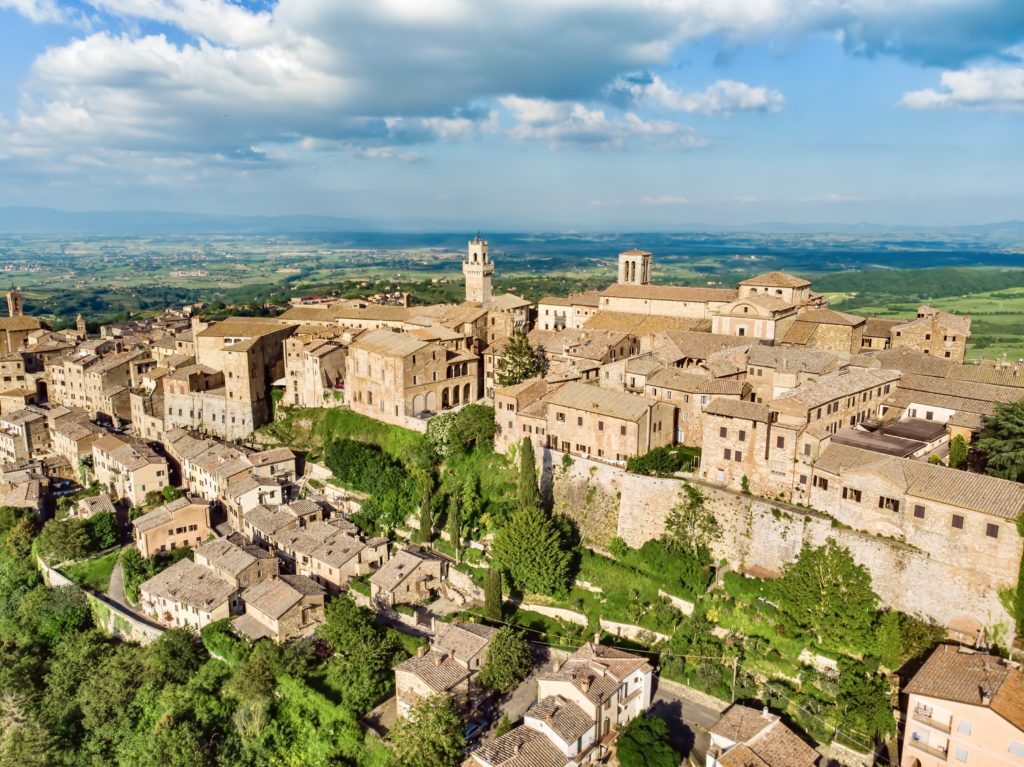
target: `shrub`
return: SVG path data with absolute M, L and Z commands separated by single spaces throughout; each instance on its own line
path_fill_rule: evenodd
M 237 665 L 247 657 L 249 650 L 248 645 L 237 638 L 230 629 L 231 618 L 227 618 L 210 623 L 201 630 L 201 637 L 203 644 L 210 653 L 223 659 L 233 667 Z
M 641 456 L 635 456 L 627 459 L 627 471 L 640 474 L 662 476 L 672 476 L 677 472 L 687 470 L 693 465 L 694 459 L 699 457 L 701 452 L 699 448 L 677 445 L 656 448 Z

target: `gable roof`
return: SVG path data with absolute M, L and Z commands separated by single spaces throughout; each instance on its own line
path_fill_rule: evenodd
M 263 581 L 245 590 L 241 596 L 246 604 L 273 619 L 278 619 L 306 596 L 322 596 L 325 590 L 317 583 L 304 575 L 277 575 Z
M 675 301 L 701 303 L 716 302 L 726 303 L 736 299 L 737 292 L 733 289 L 660 285 L 643 285 L 621 284 L 615 283 L 601 293 L 602 298 L 623 298 L 642 299 L 660 301 Z
M 812 283 L 805 279 L 786 273 L 779 271 L 773 271 L 768 273 L 762 274 L 742 281 L 738 285 L 745 286 L 798 288 L 808 286 Z
M 837 475 L 846 475 L 856 473 L 874 473 L 891 481 L 909 496 L 970 510 L 1009 520 L 1016 519 L 1024 510 L 1024 485 L 1016 482 L 954 469 L 921 461 L 886 455 L 850 446 L 832 443 L 828 446 L 814 464 L 814 470 Z
M 754 422 L 767 423 L 770 419 L 770 412 L 767 404 L 748 401 L 719 398 L 714 398 L 707 406 L 704 412 L 709 415 L 714 415 L 747 420 Z
M 594 385 L 575 382 L 569 382 L 545 397 L 545 402 L 553 406 L 570 408 L 630 421 L 638 421 L 656 403 L 653 399 L 602 388 Z

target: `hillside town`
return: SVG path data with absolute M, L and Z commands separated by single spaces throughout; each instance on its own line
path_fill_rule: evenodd
M 752 276 L 734 287 L 659 284 L 654 254 L 636 248 L 620 254 L 616 282 L 602 290 L 529 300 L 491 288 L 495 269 L 488 242 L 478 235 L 466 245 L 463 303 L 419 305 L 406 293 L 395 300 L 300 298 L 279 315 L 208 320 L 190 306 L 88 332 L 85 316 L 72 329 L 52 330 L 25 313 L 22 293 L 12 286 L 1 325 L 3 390 L 0 394 L 1 507 L 17 510 L 41 530 L 33 557 L 50 587 L 66 585 L 76 564 L 112 556 L 108 584 L 82 586 L 102 609 L 107 633 L 145 645 L 178 628 L 247 646 L 329 641 L 332 616 L 350 608 L 418 643 L 388 668 L 384 694 L 371 695 L 359 725 L 383 738 L 417 721 L 442 697 L 455 710 L 464 767 L 568 767 L 587 764 L 688 764 L 721 767 L 1024 765 L 1024 677 L 1019 633 L 1024 625 L 1024 483 L 987 472 L 978 442 L 1002 409 L 1024 400 L 1024 369 L 1015 364 L 965 364 L 972 319 L 923 305 L 906 321 L 835 311 L 808 280 L 778 271 Z M 867 583 L 869 626 L 854 618 L 832 592 L 819 574 L 814 621 L 783 605 L 777 584 L 792 584 L 814 556 L 849 575 L 835 594 Z M 517 557 L 545 549 L 548 534 L 577 542 L 551 581 L 534 580 Z M 628 581 L 588 575 L 660 551 L 676 586 L 635 564 Z M 115 525 L 103 546 L 87 552 L 68 545 L 72 525 Z M 489 494 L 497 465 L 520 483 L 506 513 Z M 858 676 L 880 694 L 880 715 L 854 712 Z M 324 423 L 319 444 L 279 436 L 301 420 Z M 392 460 L 412 442 L 435 446 L 434 463 Z M 534 513 L 536 527 L 516 541 L 502 532 Z M 466 482 L 458 461 L 494 461 Z M 858 648 L 868 635 L 873 648 L 895 641 L 894 657 Z M 630 761 L 629 749 L 665 754 L 668 760 Z M 330 424 L 338 414 L 360 424 L 343 435 Z M 750 662 L 755 642 L 776 660 Z M 468 456 L 441 449 L 463 439 Z M 914 631 L 931 638 L 911 653 Z M 497 683 L 501 662 L 517 669 Z M 358 481 L 337 467 L 358 466 Z M 475 428 L 489 438 L 459 436 Z

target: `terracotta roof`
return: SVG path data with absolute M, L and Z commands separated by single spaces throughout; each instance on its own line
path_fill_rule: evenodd
M 702 319 L 622 312 L 602 310 L 595 313 L 585 321 L 584 328 L 591 330 L 608 330 L 628 332 L 638 336 L 649 335 L 668 330 L 680 331 L 705 329 L 710 331 L 710 321 Z
M 602 292 L 602 297 L 643 299 L 658 301 L 674 301 L 704 303 L 713 302 L 727 303 L 735 300 L 737 294 L 734 289 L 721 289 L 715 288 L 657 285 L 642 285 L 614 284 Z
M 808 344 L 813 337 L 818 327 L 816 323 L 805 322 L 798 320 L 789 327 L 781 340 L 782 343 L 803 346 Z
M 416 655 L 405 660 L 394 668 L 395 672 L 406 672 L 414 675 L 426 684 L 436 693 L 443 693 L 447 692 L 462 682 L 470 676 L 470 671 L 449 654 L 435 651 L 430 651 L 421 656 Z
M 563 407 L 630 421 L 636 421 L 643 417 L 656 402 L 641 396 L 611 390 L 588 384 L 576 382 L 568 382 L 564 386 L 545 396 L 544 401 L 550 406 Z
M 279 318 L 249 317 L 231 317 L 216 323 L 196 334 L 201 338 L 216 337 L 227 337 L 256 338 L 285 329 L 292 324 Z
M 1010 668 L 1003 659 L 950 645 L 942 645 L 933 651 L 925 663 L 905 688 L 904 692 L 977 706 L 987 706 L 1008 721 L 1020 731 L 1024 732 L 1024 675 L 1019 668 Z M 988 700 L 982 697 L 983 690 L 988 694 Z
M 953 365 L 949 370 L 946 377 L 952 379 L 974 381 L 991 384 L 1024 388 L 1024 366 L 1016 365 L 992 365 L 976 364 L 974 365 Z
M 795 388 L 782 393 L 773 401 L 777 402 L 788 401 L 809 409 L 876 387 L 894 383 L 900 379 L 900 373 L 893 370 L 868 368 L 843 370 L 825 375 L 814 381 L 806 382 Z
M 728 349 L 737 349 L 743 347 L 752 347 L 758 343 L 750 339 L 736 336 L 692 331 L 665 331 L 656 337 L 655 342 L 664 341 L 672 347 L 659 346 L 660 353 L 667 356 L 674 356 L 674 361 L 685 359 L 705 360 L 715 353 Z M 674 354 L 670 354 L 671 349 L 675 349 Z
M 779 271 L 774 271 L 746 279 L 738 284 L 742 286 L 775 287 L 796 288 L 808 286 L 812 283 L 805 279 Z
M 879 338 L 890 338 L 891 329 L 896 325 L 903 324 L 906 320 L 891 319 L 887 319 L 875 317 L 867 317 L 863 333 L 864 337 Z
M 13 317 L 7 316 L 0 316 L 0 331 L 25 331 L 38 330 L 41 326 L 39 321 L 31 317 L 22 315 Z
M 1005 519 L 1016 519 L 1024 510 L 1024 485 L 1016 482 L 954 469 L 921 461 L 895 457 L 845 445 L 830 444 L 814 464 L 814 470 L 836 475 L 846 475 L 865 472 L 880 475 L 892 482 L 909 496 L 970 510 Z
M 621 256 L 650 256 L 653 255 L 649 252 L 641 250 L 636 248 L 632 248 L 619 254 Z
M 709 415 L 715 415 L 748 420 L 756 422 L 768 423 L 770 419 L 770 411 L 766 404 L 747 401 L 719 398 L 715 398 L 709 403 L 704 412 Z
M 206 502 L 196 502 L 186 496 L 184 496 L 167 503 L 135 519 L 132 523 L 137 533 L 145 533 L 159 526 L 171 523 L 179 513 L 191 507 L 208 508 Z
M 652 387 L 663 388 L 695 394 L 733 395 L 742 396 L 750 390 L 750 384 L 744 381 L 728 378 L 718 378 L 707 375 L 703 375 L 690 369 L 670 368 L 661 369 L 647 378 L 647 385 Z
M 813 349 L 798 349 L 787 347 L 756 345 L 750 348 L 747 359 L 748 366 L 770 368 L 777 370 L 791 370 L 807 372 L 814 374 L 823 374 L 835 370 L 838 365 L 838 356 L 828 351 Z
M 1022 393 L 1018 388 L 974 381 L 967 381 L 954 378 L 944 378 L 915 374 L 904 374 L 899 383 L 899 389 L 904 390 L 921 391 L 990 402 L 1011 403 L 1022 398 Z
M 820 324 L 836 325 L 854 327 L 864 324 L 866 321 L 864 317 L 825 308 L 827 309 L 811 309 L 800 313 L 799 318 L 802 321 Z
M 194 549 L 194 557 L 205 559 L 209 567 L 219 569 L 236 576 L 260 558 L 252 547 L 242 548 L 226 538 L 217 538 L 202 543 Z M 271 556 L 267 551 L 267 557 Z
M 957 364 L 951 360 L 933 356 L 908 348 L 897 348 L 886 350 L 866 351 L 850 359 L 850 366 L 865 367 L 879 367 L 898 370 L 905 373 L 918 373 L 943 377 Z
M 324 591 L 320 585 L 308 577 L 300 575 L 280 575 L 263 581 L 245 590 L 242 596 L 247 605 L 274 619 L 279 618 L 304 597 L 309 596 L 323 595 Z
M 502 736 L 483 745 L 475 751 L 472 758 L 479 764 L 485 764 L 494 767 L 564 767 L 569 759 L 543 734 L 530 728 L 520 725 Z
M 438 623 L 432 647 L 436 651 L 452 655 L 457 660 L 465 664 L 469 663 L 471 659 L 483 652 L 487 647 L 497 630 L 491 627 L 472 622 L 462 622 L 458 623 Z
M 736 300 L 720 312 L 732 316 L 742 316 L 747 312 L 740 312 L 738 308 L 751 305 L 771 314 L 790 313 L 796 308 L 794 304 L 779 297 L 767 294 L 753 294 Z
M 398 551 L 385 563 L 370 576 L 370 583 L 384 591 L 392 591 L 413 572 L 425 563 L 438 560 L 426 553 L 406 548 Z
M 548 696 L 543 699 L 531 705 L 525 714 L 525 718 L 531 718 L 544 723 L 549 727 L 566 743 L 573 744 L 595 726 L 594 720 L 576 704 L 560 696 Z
M 235 587 L 206 568 L 196 564 L 192 560 L 183 559 L 140 585 L 140 592 L 144 593 L 208 612 L 227 601 L 235 591 Z
M 776 715 L 734 703 L 710 729 L 711 734 L 731 740 L 736 744 L 717 758 L 722 767 L 811 767 L 817 763 L 819 754 L 784 725 Z
M 428 345 L 428 342 L 406 333 L 401 333 L 386 329 L 378 329 L 360 336 L 351 346 L 352 350 L 360 349 L 385 356 L 402 357 L 412 354 Z

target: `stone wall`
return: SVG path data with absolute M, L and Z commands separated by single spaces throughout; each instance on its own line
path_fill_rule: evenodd
M 617 522 L 619 506 L 619 484 L 624 472 L 616 467 L 583 459 L 572 458 L 572 463 L 567 466 L 562 463 L 562 453 L 542 449 L 540 458 L 544 463 L 541 482 L 542 493 L 552 504 L 553 510 L 572 519 L 577 526 L 584 542 L 606 546 L 617 533 Z
M 1012 620 L 1000 603 L 998 589 L 1017 584 L 1019 557 L 994 564 L 989 561 L 979 565 L 977 558 L 940 545 L 928 551 L 879 536 L 834 525 L 832 517 L 817 511 L 745 495 L 697 481 L 722 531 L 712 548 L 715 560 L 724 560 L 734 570 L 757 568 L 779 572 L 796 559 L 804 543 L 817 547 L 833 539 L 871 572 L 873 586 L 884 606 L 926 617 L 945 625 L 975 622 L 985 627 L 1003 626 L 1012 633 Z M 616 515 L 616 533 L 634 548 L 663 535 L 665 519 L 683 489 L 682 480 L 640 476 L 609 465 L 575 458 L 570 471 L 561 471 L 561 453 L 544 450 L 545 484 L 553 481 L 555 502 L 572 484 L 585 477 L 607 495 L 620 497 Z
M 164 629 L 125 609 L 116 603 L 101 595 L 85 591 L 96 625 L 110 636 L 136 642 L 145 645 L 157 640 L 163 635 Z M 47 585 L 53 587 L 78 585 L 37 558 L 37 564 Z

